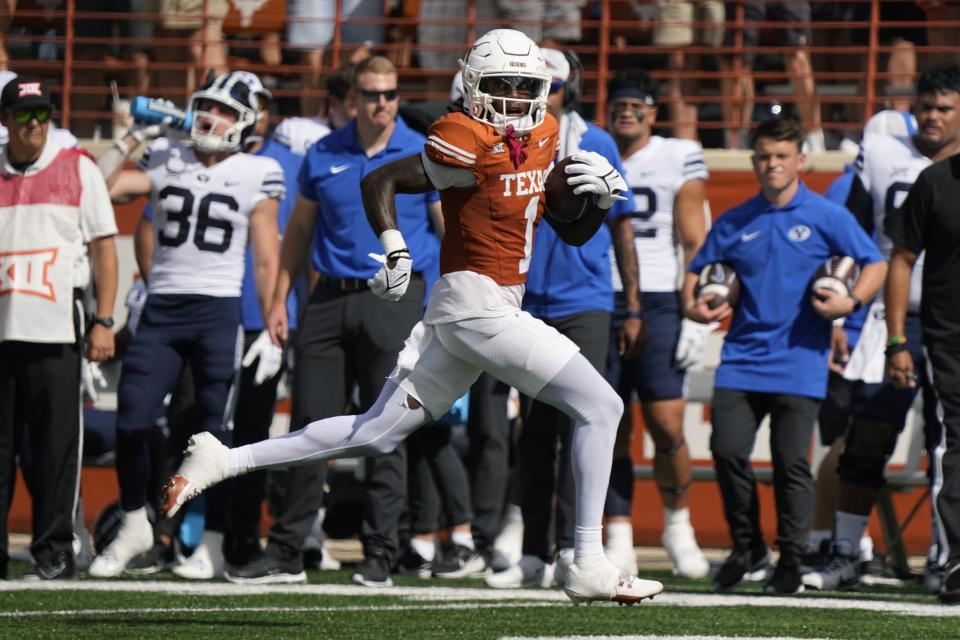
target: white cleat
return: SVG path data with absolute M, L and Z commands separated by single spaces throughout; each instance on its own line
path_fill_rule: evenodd
M 107 578 L 120 576 L 128 564 L 134 557 L 151 549 L 154 542 L 153 529 L 147 517 L 145 507 L 131 512 L 124 512 L 121 525 L 113 541 L 99 554 L 95 557 L 88 570 L 89 576 L 97 578 Z
M 494 541 L 494 549 L 500 552 L 507 561 L 512 565 L 518 564 L 522 557 L 523 537 L 524 526 L 522 520 L 518 519 L 505 519 L 502 529 Z
M 180 578 L 195 580 L 210 580 L 224 577 L 224 559 L 222 551 L 223 537 L 222 533 L 211 531 L 205 531 L 201 542 L 189 557 L 181 557 L 179 562 L 171 571 Z
M 330 552 L 325 539 L 321 544 L 321 560 L 319 568 L 322 571 L 337 571 L 341 569 L 341 562 L 334 558 Z
M 513 565 L 506 570 L 486 576 L 484 579 L 487 586 L 497 589 L 539 588 L 551 588 L 553 581 L 553 565 L 544 563 L 539 557 L 524 554 L 518 564 Z
M 696 540 L 693 528 L 689 524 L 672 526 L 665 529 L 662 538 L 662 543 L 674 565 L 674 575 L 690 579 L 702 579 L 708 575 L 710 566 Z
M 663 591 L 663 585 L 657 581 L 641 579 L 630 575 L 621 575 L 620 571 L 604 557 L 602 560 L 591 562 L 585 567 L 575 563 L 570 567 L 566 585 L 564 591 L 575 604 L 594 601 L 611 601 L 626 605 L 632 605 L 646 598 L 652 598 Z
M 229 475 L 229 449 L 207 431 L 193 436 L 189 440 L 184 459 L 176 473 L 163 484 L 161 496 L 162 502 L 161 513 L 162 517 L 173 517 L 184 504 L 208 488 L 226 479 Z
M 554 585 L 561 587 L 565 585 L 569 574 L 569 569 L 574 561 L 574 548 L 563 548 L 558 551 L 554 564 L 555 568 L 554 575 Z

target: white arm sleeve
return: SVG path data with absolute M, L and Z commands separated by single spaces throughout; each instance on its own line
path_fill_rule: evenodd
M 434 187 L 438 190 L 454 187 L 461 188 L 471 187 L 476 185 L 476 178 L 472 171 L 464 168 L 447 166 L 433 161 L 427 156 L 425 152 L 421 152 L 421 157 L 424 168 Z

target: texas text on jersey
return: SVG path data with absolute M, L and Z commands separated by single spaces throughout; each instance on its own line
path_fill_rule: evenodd
M 249 216 L 259 202 L 266 198 L 282 198 L 285 190 L 283 171 L 278 162 L 270 157 L 236 153 L 209 167 L 204 166 L 196 157 L 194 149 L 169 138 L 160 138 L 151 145 L 140 159 L 137 167 L 147 173 L 153 186 L 151 199 L 155 215 L 155 248 L 149 282 L 149 293 L 178 294 L 197 294 L 218 297 L 236 297 L 240 295 L 249 227 Z

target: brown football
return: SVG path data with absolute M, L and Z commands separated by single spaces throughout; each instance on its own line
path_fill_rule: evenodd
M 711 295 L 715 296 L 707 303 L 709 308 L 713 309 L 726 302 L 732 307 L 737 305 L 740 293 L 740 285 L 738 277 L 731 266 L 726 263 L 718 262 L 705 265 L 700 273 L 694 289 L 694 295 L 696 299 Z
M 812 286 L 812 290 L 825 289 L 830 289 L 842 296 L 847 296 L 856 284 L 860 273 L 859 267 L 852 257 L 835 255 L 823 262 L 814 275 Z
M 546 213 L 554 220 L 567 223 L 573 222 L 581 218 L 596 207 L 597 198 L 596 194 L 589 193 L 577 195 L 573 193 L 574 187 L 567 184 L 567 175 L 564 170 L 574 160 L 569 156 L 557 162 L 548 176 L 544 185 Z

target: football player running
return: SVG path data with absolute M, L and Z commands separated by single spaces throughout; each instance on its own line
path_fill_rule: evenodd
M 831 365 L 852 382 L 852 420 L 847 431 L 837 470 L 839 485 L 831 554 L 824 564 L 802 578 L 807 587 L 818 589 L 854 588 L 860 580 L 859 543 L 867 527 L 870 513 L 883 484 L 886 463 L 892 453 L 918 389 L 915 380 L 910 388 L 901 388 L 884 375 L 885 355 L 912 359 L 914 371 L 924 370 L 920 308 L 923 253 L 913 271 L 904 335 L 887 337 L 884 302 L 880 297 L 872 304 L 852 355 L 848 353 L 846 335 L 841 328 L 834 329 L 834 349 L 840 354 L 833 359 L 847 365 Z M 925 70 L 918 78 L 914 112 L 918 128 L 913 135 L 901 132 L 871 135 L 868 126 L 854 168 L 855 176 L 845 205 L 877 239 L 878 246 L 889 260 L 893 242 L 883 233 L 884 218 L 901 206 L 918 175 L 929 165 L 960 152 L 960 65 L 944 65 Z M 926 427 L 932 469 L 940 469 L 938 462 L 944 451 L 939 435 L 940 423 L 928 416 Z M 931 579 L 927 590 L 938 588 L 937 569 L 946 563 L 946 542 L 933 549 L 927 571 Z M 934 477 L 931 487 L 935 521 L 940 482 Z
M 567 338 L 519 309 L 535 231 L 543 212 L 543 179 L 556 155 L 557 122 L 545 112 L 550 80 L 539 47 L 519 31 L 495 29 L 477 40 L 461 63 L 465 89 L 464 111 L 447 114 L 432 124 L 423 153 L 392 162 L 365 177 L 362 186 L 368 219 L 384 245 L 383 267 L 369 282 L 372 291 L 386 299 L 399 299 L 410 280 L 411 258 L 395 221 L 394 194 L 440 190 L 446 230 L 441 247 L 441 280 L 436 284 L 423 321 L 416 325 L 375 405 L 364 414 L 320 420 L 286 436 L 230 450 L 208 433 L 194 436 L 181 469 L 165 485 L 164 511 L 172 514 L 188 499 L 226 478 L 254 470 L 337 458 L 380 454 L 391 451 L 420 426 L 445 413 L 483 371 L 564 412 L 575 421 L 572 452 L 576 489 L 575 559 L 566 584 L 566 593 L 574 602 L 600 600 L 633 603 L 661 592 L 661 583 L 622 575 L 602 554 L 602 513 L 617 425 L 624 408 L 621 399 Z M 594 154 L 583 154 L 566 172 L 574 193 L 596 194 L 598 206 L 579 220 L 564 225 L 546 218 L 564 240 L 581 245 L 598 229 L 625 182 L 606 160 Z
M 639 264 L 642 315 L 648 339 L 644 349 L 634 358 L 620 358 L 613 348 L 608 358 L 608 378 L 627 403 L 635 390 L 641 402 L 644 419 L 655 445 L 654 474 L 664 508 L 664 527 L 662 541 L 678 575 L 690 578 L 704 578 L 710 567 L 699 547 L 689 517 L 689 488 L 692 477 L 690 456 L 683 430 L 687 369 L 700 361 L 710 327 L 684 318 L 680 302 L 677 246 L 682 247 L 684 263 L 688 265 L 704 241 L 707 232 L 706 185 L 708 175 L 701 146 L 694 141 L 652 135 L 657 110 L 655 97 L 646 72 L 619 73 L 608 84 L 607 126 L 618 145 L 637 210 L 630 216 Z M 633 470 L 630 458 L 631 420 L 624 420 L 620 427 L 606 507 L 608 529 L 607 556 L 634 560 L 631 515 Z M 617 305 L 613 318 L 613 332 L 629 317 L 617 269 L 613 271 Z
M 251 73 L 237 72 L 214 77 L 190 97 L 190 109 L 194 114 L 189 144 L 161 135 L 162 126 L 136 127 L 99 160 L 115 203 L 149 194 L 154 212 L 154 249 L 148 277 L 148 295 L 139 327 L 124 359 L 118 391 L 117 465 L 123 521 L 115 540 L 94 560 L 89 573 L 96 577 L 119 576 L 130 559 L 153 546 L 153 533 L 145 509 L 149 463 L 147 438 L 152 419 L 165 395 L 172 391 L 186 360 L 190 362 L 194 376 L 200 429 L 228 442 L 231 428 L 231 390 L 244 341 L 240 320 L 240 295 L 248 237 L 252 248 L 257 294 L 264 316 L 271 300 L 278 265 L 278 204 L 285 191 L 283 171 L 275 159 L 242 153 L 261 114 L 254 88 L 261 85 Z M 206 530 L 222 532 L 226 499 L 207 499 Z M 133 170 L 119 170 L 134 146 L 155 137 Z M 208 566 L 205 572 L 183 577 L 211 578 L 223 567 Z M 219 544 L 223 534 L 205 535 L 205 545 Z

